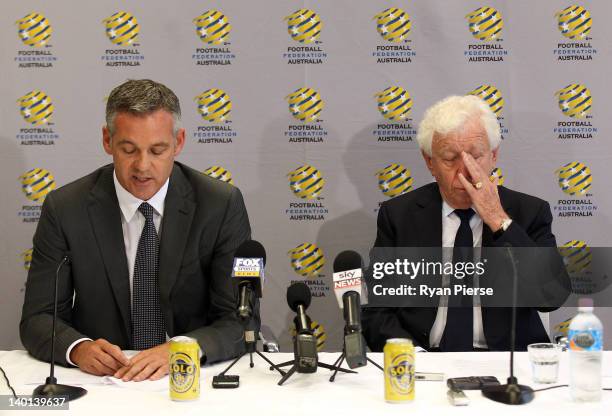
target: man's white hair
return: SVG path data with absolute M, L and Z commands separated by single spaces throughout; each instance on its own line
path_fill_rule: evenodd
M 467 95 L 465 96 L 449 96 L 438 102 L 426 110 L 424 117 L 419 126 L 417 136 L 417 140 L 422 151 L 430 157 L 432 154 L 432 141 L 434 133 L 444 135 L 461 130 L 469 119 L 478 115 L 482 126 L 486 132 L 491 150 L 497 149 L 501 142 L 501 136 L 500 127 L 495 114 L 484 100 L 474 95 Z

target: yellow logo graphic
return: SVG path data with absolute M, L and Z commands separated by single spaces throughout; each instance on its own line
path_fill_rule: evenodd
M 288 23 L 288 31 L 292 38 L 296 41 L 307 44 L 315 42 L 319 39 L 322 27 L 322 23 L 320 18 L 314 11 L 307 9 L 301 9 L 284 18 Z
M 325 329 L 321 324 L 316 321 L 312 321 L 310 327 L 316 339 L 316 343 L 317 351 L 322 351 L 326 341 L 327 337 Z M 293 338 L 298 334 L 294 326 L 291 329 L 291 334 Z
M 411 172 L 401 164 L 393 163 L 380 170 L 376 174 L 378 177 L 378 184 L 379 188 L 383 193 L 385 195 L 392 198 L 408 192 L 412 189 L 413 179 L 411 176 Z
M 495 183 L 499 186 L 501 186 L 505 183 L 505 178 L 502 171 L 499 167 L 497 167 L 492 170 L 490 177 L 491 182 Z
M 407 395 L 413 394 L 414 386 L 414 354 L 402 353 L 393 357 L 386 370 L 388 374 L 391 389 L 398 394 Z
M 54 177 L 48 170 L 39 168 L 33 168 L 19 177 L 22 185 L 22 190 L 28 199 L 37 202 L 42 202 L 48 193 L 55 189 L 56 185 Z
M 190 390 L 197 378 L 198 364 L 193 362 L 193 359 L 188 354 L 181 352 L 175 352 L 170 359 L 171 366 L 170 371 L 170 382 L 172 391 L 179 393 L 184 393 Z
M 505 26 L 500 12 L 491 7 L 480 7 L 465 16 L 469 23 L 469 29 L 474 38 L 483 41 L 491 41 L 500 38 L 502 29 Z
M 195 98 L 198 104 L 198 111 L 203 119 L 210 122 L 223 122 L 228 120 L 232 107 L 232 103 L 227 93 L 220 89 L 214 88 L 205 91 L 196 97 Z
M 590 114 L 592 106 L 592 96 L 590 91 L 586 86 L 575 83 L 568 85 L 556 93 L 559 107 L 564 114 L 572 118 L 583 118 Z
M 51 36 L 53 31 L 49 21 L 44 15 L 40 13 L 32 12 L 17 21 L 18 29 L 18 34 L 24 44 L 28 46 L 37 47 L 41 47 L 47 44 Z
M 592 177 L 590 169 L 582 163 L 578 162 L 570 162 L 557 170 L 558 179 L 558 183 L 563 192 L 572 196 L 579 195 L 583 195 L 591 189 L 592 181 Z
M 479 86 L 475 89 L 469 92 L 469 95 L 473 95 L 478 97 L 482 99 L 486 102 L 497 117 L 501 117 L 502 112 L 504 105 L 504 100 L 502 95 L 500 91 L 495 86 L 491 85 L 484 84 Z
M 34 90 L 19 98 L 18 103 L 20 108 L 20 112 L 25 121 L 30 123 L 33 125 L 42 125 L 48 123 L 54 111 L 54 106 L 49 96 L 40 90 Z
M 411 30 L 411 20 L 409 15 L 404 10 L 397 8 L 388 8 L 375 16 L 377 23 L 377 30 L 384 39 L 390 42 L 399 43 L 408 41 L 408 36 Z
M 413 101 L 408 91 L 398 86 L 391 86 L 380 92 L 375 95 L 377 99 L 378 108 L 383 117 L 389 120 L 396 121 L 400 121 L 406 119 L 412 110 Z
M 591 31 L 592 21 L 590 12 L 583 7 L 576 5 L 572 5 L 557 13 L 555 16 L 558 22 L 558 28 L 562 34 L 564 36 L 570 39 L 577 40 L 585 39 Z
M 32 261 L 33 249 L 31 248 L 27 250 L 26 250 L 21 254 L 21 258 L 22 258 L 25 270 L 27 271 L 30 269 L 31 261 Z
M 232 28 L 226 16 L 218 10 L 208 10 L 193 20 L 196 26 L 196 33 L 204 43 L 216 45 L 222 44 L 229 39 L 228 37 Z
M 591 263 L 592 259 L 592 253 L 590 247 L 587 246 L 586 242 L 579 240 L 572 240 L 565 243 L 562 247 L 558 247 L 561 254 L 567 271 L 570 275 L 586 271 Z
M 320 248 L 313 244 L 304 242 L 288 252 L 291 260 L 291 265 L 294 271 L 301 276 L 307 278 L 317 277 L 319 273 L 325 265 L 325 258 L 323 252 Z
M 124 11 L 120 11 L 103 20 L 106 28 L 106 35 L 113 44 L 121 46 L 131 45 L 136 41 L 140 31 L 140 26 L 136 18 L 130 13 Z
M 319 93 L 312 88 L 304 87 L 296 90 L 286 97 L 289 104 L 289 109 L 294 118 L 300 121 L 307 122 L 312 122 L 319 119 L 319 115 L 324 107 L 324 103 Z
M 325 182 L 319 170 L 309 165 L 302 165 L 288 174 L 290 188 L 297 197 L 310 200 L 315 199 L 321 195 Z
M 553 331 L 554 334 L 559 335 L 563 335 L 567 336 L 568 335 L 569 327 L 573 318 L 570 318 L 563 321 L 554 326 Z
M 233 185 L 234 183 L 233 178 L 231 172 L 220 166 L 214 165 L 207 168 L 204 172 L 204 174 L 211 177 Z

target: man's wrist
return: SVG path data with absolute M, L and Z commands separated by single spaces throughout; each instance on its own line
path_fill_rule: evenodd
M 496 227 L 497 228 L 492 230 L 493 232 L 493 237 L 495 238 L 499 238 L 510 226 L 512 222 L 512 219 L 508 217 L 504 217 L 506 218 L 501 219 L 498 224 L 500 224 Z
M 73 342 L 68 348 L 66 352 L 66 360 L 69 364 L 73 366 L 78 367 L 78 366 L 74 361 L 72 355 L 76 347 L 86 341 L 93 341 L 92 339 L 88 338 L 80 338 Z

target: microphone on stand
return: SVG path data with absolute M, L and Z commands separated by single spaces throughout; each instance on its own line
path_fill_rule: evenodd
M 534 391 L 528 386 L 518 384 L 518 380 L 514 375 L 514 360 L 516 329 L 516 311 L 518 284 L 518 274 L 516 264 L 516 260 L 514 256 L 513 247 L 508 243 L 504 244 L 511 263 L 513 272 L 513 299 L 511 329 L 510 372 L 510 376 L 507 380 L 507 384 L 501 385 L 487 386 L 482 388 L 482 394 L 488 399 L 506 404 L 513 405 L 527 404 L 533 400 L 534 396 Z
M 213 377 L 212 388 L 239 388 L 239 375 L 225 375 L 240 359 L 248 353 L 250 362 L 249 363 L 250 368 L 254 368 L 253 354 L 256 354 L 270 365 L 274 369 L 284 376 L 285 372 L 279 368 L 257 349 L 257 340 L 262 338 L 260 328 L 256 328 L 258 323 L 253 321 L 253 307 L 256 303 L 256 298 L 262 298 L 262 288 L 265 276 L 264 272 L 266 261 L 266 251 L 262 244 L 255 240 L 247 240 L 238 247 L 235 253 L 231 276 L 239 280 L 239 298 L 237 308 L 237 315 L 244 327 L 245 351 L 237 357 L 221 372 Z M 264 339 L 264 351 L 266 343 Z
M 290 307 L 296 314 L 294 319 L 294 323 L 296 330 L 296 336 L 294 342 L 294 349 L 296 369 L 298 373 L 311 373 L 316 372 L 318 361 L 318 356 L 316 344 L 316 339 L 311 328 L 311 318 L 306 314 L 306 310 L 309 306 L 311 301 L 311 292 L 307 285 L 303 283 L 294 283 L 287 289 L 287 300 Z
M 294 321 L 296 332 L 293 338 L 294 348 L 294 359 L 290 361 L 276 365 L 277 370 L 281 367 L 291 365 L 291 367 L 288 371 L 277 384 L 281 385 L 292 376 L 295 372 L 302 373 L 312 373 L 316 372 L 318 367 L 326 368 L 332 371 L 340 371 L 348 373 L 354 373 L 354 371 L 323 363 L 318 360 L 317 344 L 317 340 L 311 328 L 311 322 L 310 317 L 306 314 L 306 310 L 310 304 L 311 300 L 311 293 L 309 287 L 300 281 L 289 286 L 287 290 L 287 301 L 289 306 L 296 314 Z
M 235 253 L 232 271 L 232 277 L 239 279 L 239 303 L 237 311 L 239 318 L 246 321 L 252 317 L 253 310 L 254 296 L 258 298 L 262 298 L 262 281 L 265 279 L 264 270 L 266 262 L 266 252 L 262 244 L 255 240 L 247 240 L 239 246 Z
M 340 367 L 345 359 L 350 369 L 366 366 L 368 361 L 383 371 L 383 368 L 367 357 L 366 344 L 362 334 L 361 319 L 361 305 L 363 272 L 362 267 L 362 258 L 356 251 L 346 250 L 336 256 L 333 266 L 333 276 L 334 290 L 339 306 L 343 311 L 343 315 L 345 322 L 343 352 L 334 365 Z M 330 381 L 334 382 L 337 371 L 330 376 Z
M 55 362 L 55 350 L 56 328 L 57 315 L 58 295 L 58 289 L 60 273 L 64 265 L 69 264 L 70 260 L 69 253 L 66 253 L 60 262 L 56 270 L 54 294 L 54 307 L 51 337 L 51 348 L 50 375 L 46 379 L 45 384 L 37 386 L 33 392 L 33 397 L 65 397 L 67 401 L 75 400 L 85 395 L 88 391 L 83 388 L 75 386 L 57 384 L 57 380 L 54 374 Z

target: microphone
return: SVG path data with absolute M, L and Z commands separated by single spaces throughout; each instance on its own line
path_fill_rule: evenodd
M 240 245 L 236 251 L 232 271 L 232 277 L 239 280 L 239 297 L 237 309 L 237 314 L 244 329 L 245 350 L 237 357 L 222 371 L 213 377 L 212 388 L 233 388 L 239 386 L 239 375 L 225 375 L 242 357 L 249 353 L 249 367 L 254 368 L 253 353 L 256 354 L 270 365 L 270 369 L 274 369 L 283 376 L 287 374 L 257 349 L 257 341 L 262 339 L 264 351 L 269 352 L 278 351 L 278 343 L 274 341 L 267 341 L 262 334 L 263 329 L 257 319 L 252 319 L 254 305 L 257 305 L 256 298 L 262 298 L 262 288 L 264 281 L 264 269 L 266 262 L 266 253 L 262 244 L 254 240 L 247 240 Z
M 238 315 L 240 319 L 246 321 L 252 317 L 253 309 L 253 297 L 262 298 L 262 283 L 264 279 L 264 269 L 266 261 L 266 253 L 262 244 L 254 240 L 247 240 L 240 245 L 236 251 L 232 271 L 232 277 L 239 278 L 239 294 Z
M 309 307 L 311 300 L 311 292 L 307 285 L 301 282 L 297 282 L 289 286 L 287 290 L 287 301 L 289 306 L 296 314 L 294 321 L 296 332 L 294 339 L 294 348 L 295 366 L 298 373 L 312 373 L 316 372 L 318 361 L 318 357 L 316 345 L 316 339 L 311 328 L 311 321 L 305 311 Z
M 518 384 L 518 380 L 514 375 L 514 357 L 516 333 L 516 311 L 518 284 L 518 275 L 513 247 L 510 243 L 504 243 L 503 247 L 506 249 L 509 258 L 512 265 L 513 275 L 513 300 L 511 325 L 510 376 L 507 380 L 507 384 L 490 386 L 483 387 L 481 391 L 484 396 L 491 400 L 511 405 L 519 405 L 528 403 L 532 401 L 534 397 L 534 392 L 532 388 L 528 386 Z
M 340 307 L 343 309 L 343 316 L 345 321 L 344 336 L 344 355 L 350 369 L 361 367 L 367 365 L 366 344 L 362 334 L 360 310 L 361 310 L 362 274 L 362 259 L 360 255 L 354 251 L 349 250 L 339 253 L 334 261 L 333 270 L 334 291 Z
M 68 401 L 75 400 L 85 395 L 88 391 L 83 388 L 75 386 L 57 384 L 57 380 L 54 375 L 55 361 L 55 350 L 56 330 L 58 295 L 59 276 L 63 266 L 70 263 L 70 253 L 66 253 L 60 261 L 56 270 L 55 278 L 54 299 L 54 305 L 51 338 L 51 351 L 50 374 L 45 380 L 45 384 L 37 386 L 33 392 L 33 397 L 65 397 Z
M 361 256 L 356 252 L 349 249 L 338 254 L 334 260 L 333 269 L 333 275 L 334 291 L 339 307 L 343 307 L 342 297 L 344 293 L 351 291 L 355 291 L 361 295 L 367 304 L 367 294 L 363 291 L 362 282 L 363 275 L 362 268 L 363 263 Z

